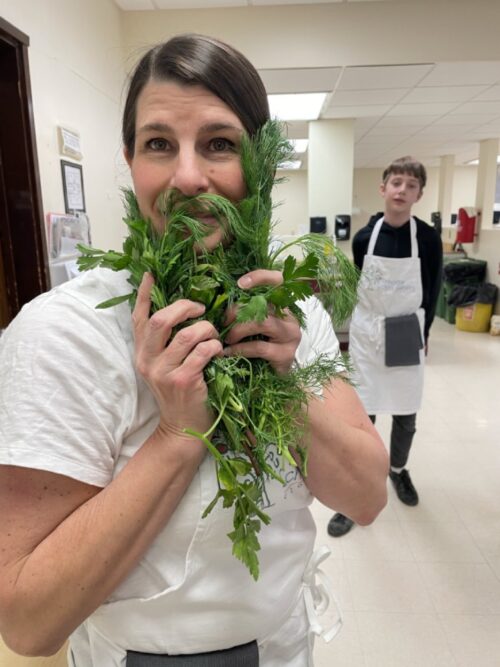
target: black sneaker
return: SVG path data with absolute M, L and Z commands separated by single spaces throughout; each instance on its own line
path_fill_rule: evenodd
M 390 478 L 396 491 L 398 498 L 405 504 L 409 506 L 414 506 L 418 504 L 419 500 L 418 494 L 411 480 L 409 473 L 406 469 L 402 469 L 401 473 L 397 473 L 391 470 L 389 473 Z
M 353 521 L 344 515 L 340 513 L 336 513 L 330 520 L 328 524 L 327 531 L 330 536 L 335 537 L 339 537 L 344 535 L 350 531 L 354 524 L 354 521 Z

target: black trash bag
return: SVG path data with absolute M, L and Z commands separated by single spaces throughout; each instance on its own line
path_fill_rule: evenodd
M 489 304 L 495 304 L 496 301 L 498 288 L 497 285 L 490 283 L 483 283 L 478 286 L 478 293 L 476 299 L 476 303 Z
M 455 284 L 467 282 L 467 283 L 474 282 L 479 283 L 484 281 L 486 274 L 487 262 L 483 260 L 477 260 L 466 258 L 446 263 L 443 267 L 443 272 L 444 280 Z
M 479 286 L 475 284 L 471 285 L 463 285 L 459 284 L 452 287 L 447 299 L 447 304 L 451 306 L 460 307 L 472 304 L 476 302 L 478 290 Z
M 459 284 L 454 286 L 449 293 L 447 300 L 448 305 L 459 307 L 470 305 L 475 303 L 490 304 L 495 304 L 497 295 L 498 288 L 495 284 L 487 283 L 480 283 L 478 284 Z

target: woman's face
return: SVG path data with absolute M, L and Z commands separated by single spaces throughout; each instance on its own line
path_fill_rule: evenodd
M 245 197 L 245 185 L 240 164 L 239 149 L 244 128 L 237 115 L 219 98 L 201 86 L 187 86 L 167 81 L 159 82 L 151 80 L 142 90 L 137 100 L 134 156 L 125 155 L 130 168 L 135 191 L 142 215 L 150 219 L 158 231 L 164 230 L 165 220 L 158 209 L 158 196 L 168 190 L 175 189 L 181 194 L 187 196 L 209 193 L 221 195 L 235 203 Z M 205 224 L 214 225 L 214 232 L 205 238 L 204 245 L 211 250 L 221 242 L 223 234 L 219 224 L 214 217 L 196 214 Z

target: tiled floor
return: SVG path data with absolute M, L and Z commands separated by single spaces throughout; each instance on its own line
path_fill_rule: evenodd
M 417 431 L 408 467 L 420 496 L 419 506 L 408 508 L 398 500 L 391 485 L 388 505 L 372 525 L 364 528 L 357 526 L 346 536 L 334 540 L 326 534 L 326 524 L 332 513 L 317 502 L 312 506 L 318 529 L 317 545 L 328 544 L 333 554 L 321 567 L 333 581 L 345 619 L 342 631 L 329 645 L 318 639 L 315 651 L 317 667 L 500 667 L 500 337 L 459 331 L 442 319 L 436 319 L 431 332 L 429 355 L 427 359 L 423 407 L 417 418 Z M 384 440 L 388 442 L 390 420 L 378 417 L 377 426 Z

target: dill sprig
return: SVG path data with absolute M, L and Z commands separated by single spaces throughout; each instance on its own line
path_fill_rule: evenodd
M 102 308 L 128 301 L 133 308 L 144 272 L 150 272 L 155 280 L 151 295 L 152 313 L 182 298 L 201 302 L 207 307 L 203 318 L 213 323 L 223 338 L 231 326 L 225 323 L 227 307 L 237 305 L 236 322 L 264 321 L 271 305 L 278 318 L 290 311 L 303 327 L 307 326 L 299 303 L 316 292 L 335 322 L 343 322 L 354 308 L 358 273 L 354 266 L 328 237 L 308 233 L 293 242 L 302 248 L 303 260 L 285 254 L 291 244 L 270 251 L 273 230 L 271 193 L 278 165 L 290 157 L 292 145 L 284 138 L 282 124 L 270 120 L 252 139 L 244 136 L 241 148 L 241 164 L 247 190 L 245 198 L 237 204 L 215 194 L 202 194 L 195 197 L 182 197 L 176 192 L 165 193 L 158 203 L 166 222 L 164 232 L 160 233 L 141 216 L 134 193 L 124 189 L 128 233 L 121 253 L 80 246 L 81 256 L 78 261 L 81 271 L 100 266 L 117 271 L 128 270 L 131 292 L 97 305 Z M 263 524 L 270 524 L 270 517 L 262 509 L 266 482 L 274 478 L 285 484 L 280 472 L 286 464 L 299 467 L 303 475 L 307 474 L 307 404 L 311 394 L 345 371 L 345 361 L 340 356 L 334 359 L 321 355 L 311 364 L 279 376 L 266 360 L 240 357 L 216 357 L 206 366 L 204 374 L 208 389 L 208 401 L 217 418 L 206 433 L 199 433 L 186 426 L 185 431 L 201 439 L 214 458 L 219 491 L 204 512 L 205 517 L 220 501 L 225 509 L 233 508 L 233 530 L 229 534 L 234 555 L 245 564 L 255 579 L 259 577 L 258 534 Z M 259 286 L 249 290 L 241 290 L 237 284 L 238 277 L 258 268 L 282 270 L 283 284 L 275 286 Z M 203 238 L 213 230 L 195 217 L 202 209 L 219 219 L 226 241 L 213 250 L 206 250 Z M 280 471 L 269 465 L 269 447 L 274 447 L 281 462 Z

